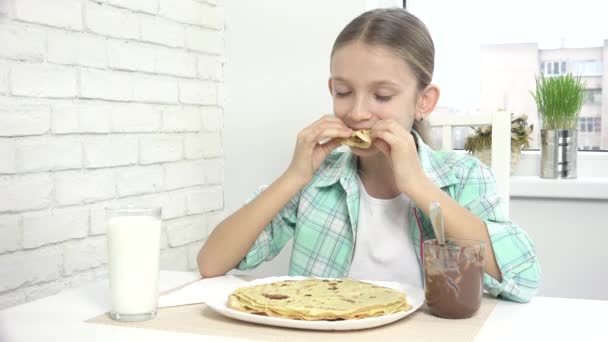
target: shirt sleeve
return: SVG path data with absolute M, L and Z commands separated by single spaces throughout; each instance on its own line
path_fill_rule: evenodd
M 238 270 L 249 270 L 255 268 L 263 262 L 270 260 L 275 257 L 293 236 L 295 227 L 298 203 L 300 198 L 299 193 L 287 203 L 263 230 L 255 241 L 247 254 L 236 267 Z M 246 203 L 248 203 L 253 200 L 269 186 L 262 186 L 250 196 Z
M 501 197 L 497 194 L 495 180 L 491 168 L 479 163 L 471 169 L 466 180 L 462 186 L 459 201 L 462 205 L 484 221 L 486 225 L 497 263 L 502 275 L 502 282 L 497 280 L 488 274 L 484 274 L 484 287 L 492 296 L 500 296 L 506 299 L 518 302 L 528 302 L 536 293 L 540 285 L 541 277 L 541 271 L 534 245 L 528 235 L 522 228 L 510 221 L 507 215 Z

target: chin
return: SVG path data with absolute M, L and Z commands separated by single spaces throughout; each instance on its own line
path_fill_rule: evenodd
M 365 149 L 354 147 L 350 147 L 350 151 L 355 155 L 359 157 L 366 157 L 375 155 L 380 152 L 379 150 L 372 145 L 369 148 Z

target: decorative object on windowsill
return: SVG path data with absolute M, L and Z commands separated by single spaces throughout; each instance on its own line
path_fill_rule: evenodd
M 514 118 L 514 114 L 511 112 L 511 164 L 510 175 L 514 174 L 519 161 L 522 149 L 529 147 L 530 137 L 533 130 L 533 125 L 528 124 L 528 118 L 526 114 Z M 488 166 L 492 165 L 491 164 L 492 125 L 483 125 L 474 129 L 474 134 L 467 137 L 464 147 L 466 151 L 470 153 Z
M 577 128 L 580 111 L 585 99 L 585 84 L 579 76 L 575 77 L 569 74 L 552 77 L 546 77 L 542 75 L 536 78 L 536 93 L 532 93 L 537 105 L 538 112 L 541 119 L 541 178 L 577 178 Z

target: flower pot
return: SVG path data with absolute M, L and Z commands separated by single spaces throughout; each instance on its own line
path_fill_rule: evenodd
M 491 158 L 492 154 L 491 152 L 491 148 L 485 148 L 478 151 L 473 151 L 473 156 L 477 158 L 485 164 L 491 167 Z M 510 174 L 512 175 L 514 174 L 520 159 L 521 153 L 521 149 L 513 149 L 511 155 L 511 159 Z
M 562 129 L 551 130 L 541 129 L 541 178 L 566 178 L 571 179 L 577 177 L 577 130 L 560 130 Z

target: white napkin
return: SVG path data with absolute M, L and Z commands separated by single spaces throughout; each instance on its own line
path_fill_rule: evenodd
M 209 298 L 215 298 L 219 295 L 226 295 L 227 290 L 235 288 L 247 282 L 231 275 L 202 279 L 173 292 L 159 297 L 158 306 L 159 308 L 202 303 L 207 302 Z

